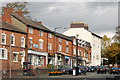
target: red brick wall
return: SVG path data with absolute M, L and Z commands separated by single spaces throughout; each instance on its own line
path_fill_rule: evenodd
M 9 62 L 10 48 L 10 34 L 12 34 L 13 33 L 15 37 L 15 46 L 12 46 L 11 49 L 11 63 L 12 67 L 10 68 L 15 69 L 20 69 L 21 67 L 21 60 L 20 62 L 21 58 L 20 50 L 21 48 L 21 37 L 24 36 L 22 37 L 26 38 L 26 35 L 24 34 L 13 32 L 8 31 L 4 30 L 1 30 L 3 31 L 1 32 L 6 34 L 6 45 L 3 45 L 1 46 L 7 49 L 7 52 L 8 56 L 7 54 L 8 59 L 7 60 L 0 60 L 1 61 L 2 61 L 2 69 L 4 70 L 9 68 Z M 13 62 L 13 52 L 19 52 L 18 57 L 18 62 Z M 25 55 L 27 58 L 27 50 L 25 48 L 23 50 L 25 51 Z

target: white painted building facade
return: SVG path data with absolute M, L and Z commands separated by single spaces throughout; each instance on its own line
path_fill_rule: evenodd
M 78 39 L 86 40 L 84 41 L 90 42 L 92 48 L 91 55 L 91 59 L 92 57 L 91 62 L 92 63 L 87 66 L 95 66 L 99 65 L 100 67 L 101 63 L 101 38 L 97 35 L 89 31 L 84 28 L 71 28 L 66 31 L 62 33 L 65 35 L 68 36 L 76 36 L 78 33 L 78 36 L 79 34 Z

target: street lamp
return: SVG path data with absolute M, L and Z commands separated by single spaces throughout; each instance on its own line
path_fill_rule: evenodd
M 56 27 L 58 28 L 54 28 L 54 37 L 53 50 L 53 58 L 54 60 L 54 54 L 55 42 L 55 33 L 57 29 L 62 28 L 67 29 L 67 27 Z M 54 65 L 53 67 L 54 62 L 52 59 L 52 72 L 54 69 Z

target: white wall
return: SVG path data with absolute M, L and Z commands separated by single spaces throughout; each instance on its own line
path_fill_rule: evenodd
M 91 58 L 92 58 L 90 66 L 96 66 L 101 64 L 101 39 L 93 35 L 92 34 L 91 32 L 83 28 L 71 28 L 66 31 L 62 33 L 65 35 L 70 36 L 76 36 L 78 33 L 79 37 L 77 38 L 84 40 L 88 42 L 90 42 L 90 43 L 92 47 L 91 56 L 92 54 Z M 98 57 L 95 56 L 99 55 L 98 56 Z

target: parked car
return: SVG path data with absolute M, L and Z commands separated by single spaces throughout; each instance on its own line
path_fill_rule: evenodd
M 113 74 L 111 73 L 115 74 L 115 73 L 119 74 L 119 71 L 120 69 L 116 67 L 111 67 L 113 68 L 110 68 L 109 74 Z
M 102 66 L 98 68 L 97 73 L 100 74 L 101 72 L 101 74 L 105 73 L 106 75 L 107 71 L 107 68 Z
M 72 74 L 73 71 L 72 70 L 70 67 L 64 67 L 59 70 L 63 72 L 63 74 Z
M 90 66 L 91 70 L 91 72 L 93 72 L 97 70 L 98 69 L 94 66 Z
M 91 72 L 92 70 L 90 66 L 87 66 L 87 72 Z
M 86 76 L 87 70 L 85 66 L 79 66 L 79 74 L 82 75 L 80 74 L 85 74 Z

